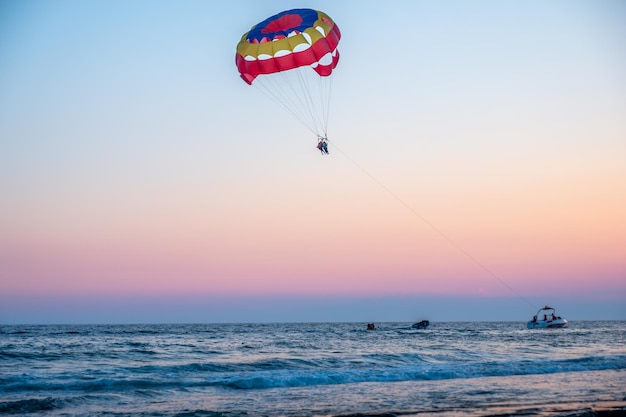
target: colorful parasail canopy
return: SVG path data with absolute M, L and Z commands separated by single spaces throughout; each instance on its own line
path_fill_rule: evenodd
M 283 72 L 310 65 L 320 76 L 329 76 L 338 63 L 339 55 L 337 48 L 341 35 L 338 27 L 329 16 L 322 12 L 310 9 L 292 9 L 274 15 L 252 27 L 250 31 L 244 34 L 237 46 L 236 65 L 243 80 L 250 85 L 259 75 Z

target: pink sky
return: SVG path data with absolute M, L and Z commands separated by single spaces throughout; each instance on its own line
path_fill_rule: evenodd
M 600 287 L 607 296 L 625 295 L 626 229 L 622 213 L 626 211 L 624 196 L 609 192 L 622 186 L 620 177 L 598 178 L 599 188 L 582 187 L 581 179 L 573 175 L 566 179 L 547 181 L 513 191 L 506 188 L 512 184 L 480 184 L 480 190 L 467 189 L 438 198 L 429 189 L 421 192 L 428 195 L 422 214 L 415 209 L 421 203 L 407 196 L 408 208 L 375 183 L 362 185 L 361 195 L 339 193 L 317 200 L 326 189 L 286 192 L 280 186 L 263 191 L 274 198 L 256 203 L 253 210 L 243 209 L 237 200 L 195 201 L 190 194 L 174 205 L 142 197 L 133 199 L 120 207 L 107 208 L 106 215 L 99 204 L 74 209 L 60 203 L 30 217 L 38 223 L 27 225 L 27 219 L 9 226 L 2 245 L 3 290 L 8 293 L 146 293 L 267 294 L 393 294 L 510 295 L 510 291 L 476 263 L 474 259 L 520 293 L 531 295 L 536 292 L 528 286 L 539 286 L 545 291 L 578 294 Z M 431 213 L 431 205 L 441 209 Z M 322 205 L 331 209 L 318 211 Z

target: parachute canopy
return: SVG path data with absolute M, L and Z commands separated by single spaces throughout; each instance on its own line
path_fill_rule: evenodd
M 271 74 L 305 66 L 311 66 L 321 76 L 328 76 L 336 66 L 339 58 L 337 48 L 341 35 L 338 27 L 329 16 L 322 12 L 309 9 L 292 9 L 277 14 L 252 27 L 250 31 L 244 34 L 237 46 L 236 64 L 243 80 L 250 85 L 259 74 Z
M 281 12 L 255 25 L 243 35 L 236 49 L 236 65 L 241 77 L 246 83 L 259 89 L 307 127 L 319 137 L 326 137 L 328 121 L 332 74 L 338 63 L 339 55 L 337 48 L 341 35 L 338 27 L 329 16 L 322 12 L 310 9 L 293 9 Z

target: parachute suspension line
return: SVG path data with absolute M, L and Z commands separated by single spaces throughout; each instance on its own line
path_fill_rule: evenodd
M 318 136 L 326 136 L 328 117 L 328 101 L 329 95 L 327 91 L 329 85 L 323 79 L 332 77 L 320 77 L 311 67 L 301 67 L 293 70 L 260 76 L 253 82 L 253 86 L 257 86 L 262 92 L 313 133 Z
M 324 77 L 317 75 L 314 80 L 310 80 L 309 86 L 307 90 L 309 93 L 309 99 L 311 103 L 311 114 L 316 118 L 316 127 L 320 132 L 319 136 L 327 137 L 328 123 L 328 114 L 330 93 L 329 92 L 330 82 L 333 77 Z M 316 93 L 314 98 L 313 93 Z
M 307 97 L 308 92 L 306 84 L 302 81 L 303 77 L 301 68 L 298 68 L 289 72 L 279 72 L 281 79 L 283 80 L 280 84 L 290 91 L 285 95 L 288 95 L 292 104 L 294 112 L 299 112 L 301 122 L 310 128 L 308 129 L 317 134 L 317 129 L 314 120 L 311 116 L 311 107 Z
M 332 89 L 332 77 L 320 77 L 320 82 L 325 85 L 321 85 L 320 91 L 324 96 L 322 100 L 324 104 L 323 108 L 324 114 L 323 119 L 324 117 L 324 137 L 328 138 L 327 137 L 330 111 L 331 95 Z
M 307 111 L 311 121 L 311 123 L 318 136 L 321 134 L 320 127 L 319 129 L 320 123 L 317 112 L 315 110 L 315 102 L 312 93 L 313 88 L 312 88 L 309 77 L 311 77 L 311 74 L 306 74 L 301 70 L 304 69 L 313 72 L 313 71 L 309 66 L 304 68 L 300 68 L 296 71 L 297 73 L 301 94 L 303 104 Z
M 410 205 L 407 203 L 382 182 L 375 177 L 338 147 L 333 144 L 333 148 L 338 151 L 362 172 L 377 184 L 396 200 L 404 206 L 432 230 L 451 245 L 455 249 L 471 261 L 490 276 L 498 281 L 530 306 L 537 307 L 529 301 L 517 291 L 503 280 L 499 275 L 494 272 L 470 253 L 457 243 L 434 224 L 422 215 Z
M 289 114 L 297 120 L 313 133 L 317 135 L 315 129 L 311 128 L 307 120 L 302 113 L 298 111 L 299 107 L 296 99 L 298 95 L 293 93 L 293 86 L 291 86 L 291 94 L 285 85 L 290 83 L 278 80 L 286 77 L 282 77 L 278 74 L 273 74 L 273 77 L 260 76 L 254 81 L 253 86 L 258 86 L 259 90 L 273 101 Z
M 332 76 L 328 76 L 322 77 L 315 72 L 309 67 L 302 67 L 298 73 L 298 77 L 301 88 L 302 98 L 306 103 L 306 107 L 310 116 L 312 125 L 316 131 L 317 135 L 327 137 L 328 112 L 327 110 L 329 101 L 328 82 L 332 80 Z
M 318 89 L 321 103 L 320 110 L 321 128 L 324 134 L 324 137 L 327 137 L 329 120 L 331 88 L 333 76 L 321 77 L 321 75 L 318 79 Z

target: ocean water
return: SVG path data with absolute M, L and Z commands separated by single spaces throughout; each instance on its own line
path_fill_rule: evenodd
M 549 416 L 626 415 L 626 321 L 573 322 L 565 329 L 527 330 L 523 322 L 472 322 L 434 323 L 426 330 L 412 330 L 409 323 L 377 323 L 379 330 L 367 332 L 365 323 L 129 325 L 80 325 L 0 326 L 0 415 L 57 416 L 359 416 L 427 415 L 448 416 L 528 415 Z

